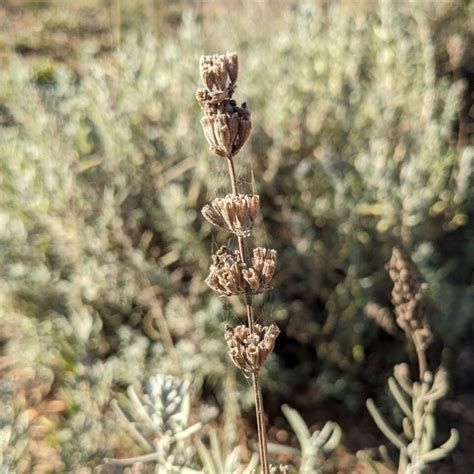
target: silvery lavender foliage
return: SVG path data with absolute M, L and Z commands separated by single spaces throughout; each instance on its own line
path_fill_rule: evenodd
M 159 56 L 149 54 L 157 50 L 155 41 L 149 38 L 147 54 L 137 57 L 138 45 L 117 55 L 118 68 L 127 72 L 119 82 L 90 58 L 86 61 L 91 66 L 79 85 L 66 67 L 57 67 L 55 88 L 42 89 L 36 84 L 34 69 L 15 57 L 2 73 L 0 79 L 0 231 L 0 310 L 1 351 L 16 364 L 36 370 L 40 379 L 55 379 L 51 389 L 66 405 L 63 416 L 50 423 L 46 434 L 64 469 L 72 472 L 78 466 L 93 465 L 109 453 L 119 437 L 113 421 L 104 410 L 113 384 L 140 383 L 150 372 L 150 368 L 172 369 L 173 363 L 158 331 L 158 343 L 141 333 L 142 321 L 151 311 L 150 304 L 142 301 L 142 293 L 155 285 L 168 296 L 164 310 L 172 321 L 170 331 L 179 336 L 176 345 L 185 373 L 193 373 L 196 384 L 203 383 L 207 366 L 220 377 L 225 366 L 221 361 L 224 344 L 219 337 L 208 337 L 212 330 L 206 321 L 214 321 L 221 305 L 196 300 L 196 284 L 191 299 L 179 284 L 181 277 L 168 268 L 183 251 L 201 240 L 189 224 L 190 218 L 186 213 L 186 195 L 178 184 L 186 169 L 165 176 L 164 170 L 174 168 L 174 159 L 184 152 L 172 153 L 175 157 L 153 175 L 161 187 L 160 192 L 142 182 L 163 143 L 148 135 L 151 130 L 142 127 L 132 139 L 133 120 L 151 120 L 155 111 L 144 109 L 140 97 L 148 96 L 147 103 L 159 103 L 165 86 L 150 80 L 161 67 Z M 118 208 L 134 209 L 141 199 L 153 201 L 145 212 L 153 223 L 149 229 L 142 228 L 143 211 L 118 213 Z M 168 256 L 157 263 L 151 255 L 158 247 L 150 244 L 150 238 L 163 235 L 158 250 Z M 144 78 L 139 94 L 132 70 L 148 69 L 150 76 Z M 123 108 L 112 107 L 111 95 L 121 90 Z M 181 263 L 182 272 L 194 273 L 192 259 Z M 172 108 L 158 111 L 161 119 L 173 128 L 165 115 L 174 113 Z M 143 118 L 130 120 L 130 106 Z M 213 352 L 215 363 L 212 367 L 204 362 Z M 167 142 L 167 153 L 180 144 Z M 132 236 L 139 226 L 138 244 Z M 207 354 L 200 359 L 198 347 Z M 136 163 L 130 155 L 142 157 Z M 173 315 L 179 305 L 179 318 Z M 18 463 L 14 469 L 24 472 Z
M 320 474 L 324 472 L 331 472 L 333 469 L 328 459 L 333 451 L 341 441 L 342 431 L 338 423 L 327 421 L 321 430 L 317 430 L 311 433 L 309 428 L 297 410 L 287 405 L 283 405 L 281 409 L 285 417 L 288 421 L 296 436 L 300 446 L 300 450 L 274 443 L 269 444 L 270 451 L 277 453 L 286 453 L 300 460 L 298 471 L 303 474 Z
M 258 456 L 254 452 L 248 464 L 243 466 L 240 454 L 240 447 L 236 446 L 230 453 L 226 453 L 218 434 L 215 430 L 210 430 L 209 437 L 210 449 L 198 437 L 196 440 L 196 448 L 203 468 L 206 474 L 234 473 L 239 474 L 253 474 L 258 464 Z
M 391 443 L 400 451 L 397 472 L 407 474 L 420 474 L 429 463 L 445 459 L 456 446 L 459 438 L 458 430 L 452 429 L 448 440 L 438 447 L 434 447 L 436 440 L 435 410 L 437 402 L 448 393 L 448 373 L 444 367 L 439 367 L 434 376 L 428 369 L 426 350 L 432 341 L 432 337 L 426 306 L 426 296 L 427 284 L 420 279 L 408 255 L 400 248 L 394 247 L 387 269 L 393 283 L 392 300 L 395 310 L 397 324 L 415 348 L 418 360 L 419 381 L 412 382 L 408 364 L 399 364 L 394 367 L 394 377 L 389 378 L 388 385 L 391 393 L 403 415 L 403 432 L 400 436 L 388 423 L 370 398 L 367 402 L 367 407 L 377 426 Z M 379 451 L 388 468 L 394 470 L 394 465 L 385 447 Z M 368 459 L 368 455 L 364 452 L 361 459 Z
M 113 408 L 135 440 L 149 453 L 144 455 L 126 459 L 108 459 L 106 462 L 122 466 L 151 462 L 155 464 L 155 473 L 166 473 L 196 472 L 190 466 L 195 451 L 184 442 L 200 430 L 202 426 L 199 422 L 188 427 L 190 405 L 189 382 L 167 375 L 157 374 L 148 379 L 145 385 L 145 393 L 142 397 L 138 396 L 132 386 L 128 387 L 129 409 L 131 414 L 127 415 L 117 402 L 113 401 Z
M 449 438 L 439 446 L 435 446 L 436 427 L 435 420 L 435 410 L 437 402 L 446 395 L 448 389 L 447 372 L 441 367 L 433 377 L 432 372 L 426 371 L 422 382 L 412 382 L 409 373 L 408 364 L 401 364 L 394 367 L 394 376 L 389 379 L 389 389 L 403 414 L 403 433 L 399 435 L 389 424 L 370 398 L 367 402 L 367 407 L 377 426 L 386 437 L 399 451 L 398 468 L 394 468 L 396 464 L 391 460 L 386 449 L 382 447 L 381 454 L 387 468 L 405 474 L 419 474 L 425 470 L 430 463 L 445 459 L 456 446 L 459 440 L 458 430 L 452 429 Z M 367 459 L 368 453 L 360 454 L 362 460 Z M 369 461 L 370 465 L 374 468 L 374 464 Z
M 275 215 L 268 233 L 281 236 L 280 248 L 287 249 L 280 263 L 285 270 L 285 282 L 297 281 L 302 273 L 312 276 L 296 285 L 280 285 L 277 297 L 285 300 L 279 317 L 288 319 L 288 331 L 303 344 L 311 345 L 319 354 L 319 364 L 314 373 L 319 393 L 343 398 L 350 405 L 357 406 L 357 384 L 348 376 L 339 384 L 340 372 L 357 365 L 362 369 L 367 363 L 367 347 L 378 347 L 374 330 L 361 316 L 367 301 L 383 298 L 384 275 L 381 271 L 394 242 L 403 240 L 410 249 L 429 286 L 435 309 L 431 322 L 433 331 L 452 345 L 472 323 L 472 290 L 465 260 L 469 241 L 466 224 L 472 208 L 472 198 L 464 183 L 473 183 L 472 150 L 464 145 L 453 146 L 452 125 L 457 118 L 464 85 L 462 81 L 451 82 L 437 75 L 435 50 L 442 40 L 436 37 L 430 23 L 430 2 L 402 2 L 395 7 L 393 2 L 382 0 L 369 12 L 361 9 L 351 15 L 341 2 L 333 2 L 327 8 L 320 2 L 301 2 L 280 28 L 278 38 L 262 59 L 253 54 L 253 66 L 246 65 L 250 84 L 258 84 L 261 71 L 265 71 L 265 79 L 249 101 L 259 112 L 263 130 L 254 132 L 254 153 L 261 158 L 260 165 L 265 177 L 261 194 L 278 203 L 278 216 L 271 206 L 262 212 Z M 452 235 L 462 242 L 457 248 L 440 245 Z M 325 309 L 314 314 L 314 300 L 325 302 Z M 263 100 L 269 94 L 276 94 L 280 100 L 271 102 Z M 283 55 L 286 61 L 278 68 L 273 67 Z M 292 188 L 298 189 L 298 195 L 291 195 Z
M 13 405 L 12 387 L 10 383 L 3 381 L 0 384 L 0 473 L 5 474 L 17 472 L 17 466 L 22 464 L 27 468 L 31 467 L 25 455 L 27 450 L 28 436 L 28 415 L 24 411 L 15 416 Z

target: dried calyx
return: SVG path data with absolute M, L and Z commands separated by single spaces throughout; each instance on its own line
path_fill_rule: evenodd
M 420 344 L 422 348 L 425 348 L 431 343 L 432 335 L 426 316 L 424 298 L 427 288 L 427 284 L 421 281 L 416 275 L 413 269 L 410 261 L 403 251 L 394 246 L 391 258 L 388 264 L 388 269 L 390 277 L 394 284 L 392 292 L 392 300 L 395 307 L 397 322 L 401 329 L 414 338 Z
M 255 220 L 259 210 L 259 196 L 255 195 L 237 194 L 239 195 L 230 194 L 223 198 L 216 198 L 202 209 L 202 213 L 208 222 L 214 225 L 222 228 L 238 236 L 245 237 L 249 237 Z
M 254 294 L 258 294 L 271 289 L 270 284 L 274 274 L 277 260 L 277 252 L 272 249 L 267 249 L 260 247 L 253 250 L 252 266 L 248 267 L 242 260 L 238 251 L 232 251 L 223 245 L 216 253 L 212 255 L 212 263 L 210 267 L 210 273 L 206 281 L 209 287 L 215 291 L 220 296 L 225 296 L 238 295 L 247 293 Z
M 205 116 L 201 119 L 201 123 L 203 130 L 211 151 L 215 154 L 222 157 L 232 157 L 238 153 L 250 135 L 251 127 L 250 113 L 244 104 L 239 108 L 234 101 L 230 100 L 213 107 L 205 107 Z
M 251 267 L 242 271 L 244 277 L 250 287 L 251 292 L 255 294 L 270 290 L 272 288 L 270 285 L 272 279 L 275 271 L 277 260 L 277 251 L 272 249 L 267 249 L 262 247 L 258 247 L 253 250 L 252 265 Z
M 201 56 L 200 67 L 201 78 L 205 88 L 197 90 L 196 97 L 203 107 L 205 115 L 200 121 L 211 151 L 221 157 L 232 157 L 238 153 L 250 135 L 251 126 L 250 113 L 244 104 L 239 107 L 235 101 L 231 100 L 238 74 L 238 59 L 236 53 L 228 53 L 224 55 Z
M 234 329 L 227 325 L 225 335 L 229 350 L 229 355 L 234 364 L 242 370 L 249 373 L 257 373 L 263 365 L 269 354 L 273 352 L 276 338 L 280 332 L 277 326 L 273 324 L 269 326 L 262 326 L 256 323 L 252 332 L 245 325 L 239 325 Z
M 210 273 L 205 281 L 209 287 L 215 291 L 220 296 L 226 296 L 237 295 L 245 293 L 246 288 L 242 273 L 243 262 L 242 262 L 238 251 L 232 251 L 223 245 L 216 253 L 212 255 L 212 263 L 210 267 Z
M 234 52 L 229 52 L 224 55 L 217 54 L 205 56 L 201 56 L 200 61 L 200 71 L 201 79 L 208 92 L 217 91 L 225 91 L 223 90 L 234 88 L 238 75 L 238 55 Z

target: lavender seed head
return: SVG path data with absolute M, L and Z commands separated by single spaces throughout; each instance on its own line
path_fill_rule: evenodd
M 237 295 L 247 293 L 258 294 L 271 289 L 270 284 L 274 274 L 277 260 L 277 254 L 276 250 L 259 247 L 253 250 L 252 266 L 248 267 L 241 259 L 238 251 L 232 251 L 223 245 L 216 253 L 212 255 L 212 263 L 210 267 L 210 273 L 206 280 L 208 286 L 221 296 L 226 296 Z
M 252 228 L 259 211 L 259 196 L 255 195 L 237 194 L 239 195 L 230 194 L 222 198 L 215 198 L 211 203 L 204 206 L 202 210 L 203 215 L 209 223 L 222 228 L 238 236 L 247 237 L 251 235 Z
M 276 339 L 280 331 L 276 325 L 264 326 L 255 323 L 254 332 L 250 332 L 249 328 L 243 325 L 233 328 L 227 325 L 225 332 L 225 338 L 229 348 L 228 352 L 231 359 L 236 366 L 247 373 L 258 373 L 267 358 L 273 351 Z

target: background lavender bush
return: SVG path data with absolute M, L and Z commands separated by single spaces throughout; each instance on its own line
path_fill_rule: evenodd
M 14 472 L 89 472 L 107 456 L 132 455 L 141 452 L 119 428 L 109 404 L 131 384 L 139 391 L 145 379 L 157 372 L 189 377 L 193 382 L 193 406 L 198 412 L 218 405 L 223 429 L 235 444 L 242 414 L 249 412 L 250 395 L 236 408 L 232 388 L 236 375 L 225 357 L 223 322 L 244 312 L 237 301 L 221 305 L 204 287 L 210 250 L 218 244 L 197 210 L 226 187 L 224 163 L 207 154 L 194 95 L 198 58 L 204 51 L 238 50 L 245 73 L 239 82 L 256 120 L 251 140 L 239 158 L 242 184 L 250 188 L 253 163 L 266 229 L 257 228 L 257 240 L 279 250 L 279 271 L 270 300 L 263 300 L 263 321 L 269 313 L 283 328 L 275 352 L 262 374 L 272 420 L 279 425 L 279 404 L 288 402 L 321 427 L 328 417 L 319 418 L 313 407 L 324 401 L 341 413 L 363 413 L 366 395 L 381 392 L 392 365 L 403 360 L 400 343 L 383 332 L 366 314 L 367 303 L 390 306 L 390 283 L 384 267 L 394 244 L 404 244 L 430 288 L 430 323 L 437 339 L 431 357 L 438 362 L 441 353 L 452 370 L 451 420 L 473 396 L 466 374 L 472 367 L 472 230 L 468 227 L 473 214 L 472 77 L 472 4 L 463 1 L 369 2 L 281 2 L 239 2 L 229 13 L 225 2 L 120 2 L 81 1 L 65 10 L 52 3 L 8 1 L 2 8 L 0 95 L 0 369 L 6 386 L 1 388 L 3 459 Z M 221 172 L 209 176 L 209 158 Z

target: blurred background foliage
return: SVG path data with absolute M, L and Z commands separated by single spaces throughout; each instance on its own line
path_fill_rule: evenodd
M 195 417 L 217 405 L 222 415 L 213 421 L 231 444 L 251 426 L 250 396 L 237 397 L 236 390 L 249 394 L 250 385 L 238 377 L 226 356 L 222 324 L 244 314 L 239 302 L 219 300 L 204 286 L 211 250 L 226 241 L 201 219 L 200 207 L 228 189 L 223 162 L 209 153 L 199 123 L 200 109 L 193 95 L 199 85 L 198 62 L 200 54 L 233 50 L 239 52 L 241 69 L 236 97 L 252 110 L 253 134 L 237 165 L 242 186 L 261 194 L 262 216 L 255 243 L 276 248 L 280 256 L 274 292 L 258 301 L 259 320 L 276 320 L 283 332 L 263 375 L 271 439 L 293 443 L 279 408 L 285 401 L 299 410 L 309 425 L 321 427 L 328 418 L 339 422 L 347 436 L 340 463 L 354 469 L 352 452 L 381 442 L 363 410 L 366 396 L 384 396 L 386 376 L 410 348 L 384 332 L 366 312 L 370 303 L 390 308 L 390 283 L 385 267 L 394 243 L 405 246 L 430 288 L 430 321 L 437 340 L 429 356 L 435 366 L 442 360 L 451 370 L 452 393 L 440 412 L 461 430 L 461 445 L 446 472 L 468 472 L 474 461 L 466 446 L 474 435 L 473 384 L 467 374 L 473 370 L 474 162 L 473 66 L 474 4 L 466 0 L 372 1 L 166 1 L 154 0 L 122 1 L 82 0 L 75 2 L 5 0 L 0 6 L 0 315 L 2 439 L 6 441 L 3 462 L 15 466 L 14 472 L 90 472 L 106 456 L 135 455 L 139 450 L 119 428 L 109 405 L 131 383 L 138 391 L 146 378 L 159 371 L 192 380 Z

